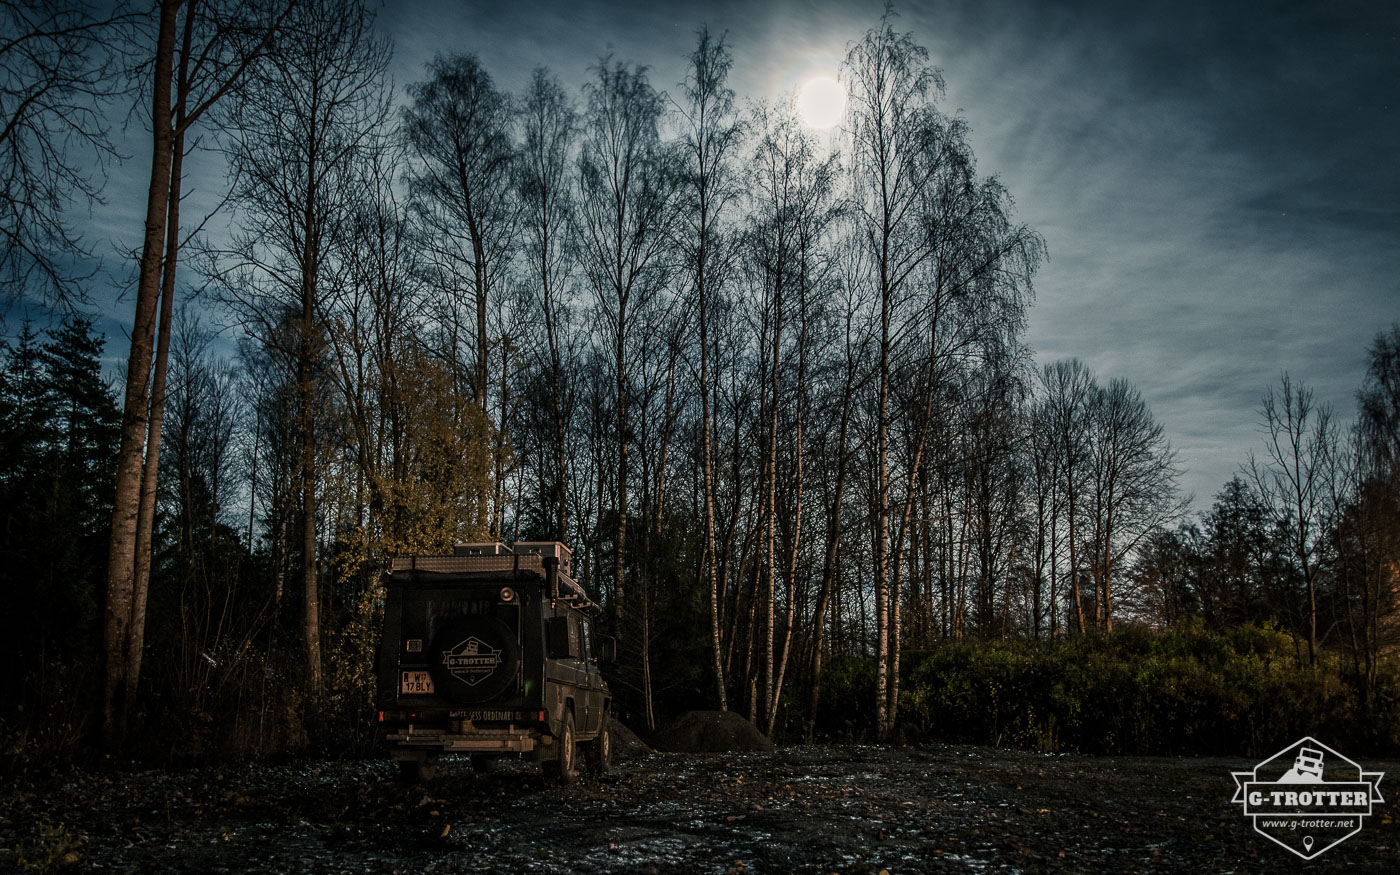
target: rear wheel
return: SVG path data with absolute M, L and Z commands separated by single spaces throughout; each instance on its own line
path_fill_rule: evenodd
M 412 785 L 431 781 L 435 774 L 436 762 L 431 759 L 419 760 L 397 760 L 399 778 L 403 783 Z
M 546 773 L 553 781 L 563 784 L 572 784 L 578 777 L 576 758 L 577 754 L 573 716 L 572 712 L 566 712 L 560 732 L 556 742 L 559 749 L 557 758 L 546 761 L 544 765 Z
M 612 755 L 612 737 L 609 719 L 605 713 L 600 730 L 594 740 L 587 745 L 587 759 L 589 767 L 594 774 L 601 775 L 605 774 L 610 767 Z

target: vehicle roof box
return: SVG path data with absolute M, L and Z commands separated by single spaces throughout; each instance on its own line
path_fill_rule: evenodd
M 471 573 L 508 573 L 518 571 L 530 571 L 546 578 L 544 559 L 552 557 L 559 560 L 557 579 L 559 586 L 559 596 L 576 607 L 583 609 L 596 608 L 571 573 L 571 551 L 560 542 L 519 542 L 514 552 L 504 544 L 488 542 L 456 544 L 452 555 L 403 555 L 390 558 L 389 572 L 421 572 L 450 574 Z
M 519 570 L 532 571 L 544 576 L 542 558 L 537 556 L 519 556 L 507 553 L 503 555 L 463 555 L 459 553 L 451 555 L 409 555 L 392 557 L 389 571 L 418 571 L 444 573 L 510 572 Z
M 487 556 L 510 555 L 512 551 L 508 546 L 500 542 L 459 542 L 454 545 L 454 555 L 461 556 Z
M 559 560 L 559 569 L 564 575 L 572 576 L 571 564 L 572 556 L 572 551 L 562 543 L 557 541 L 528 541 L 526 542 L 516 542 L 513 546 L 514 552 L 518 555 L 537 555 L 543 557 L 553 557 Z

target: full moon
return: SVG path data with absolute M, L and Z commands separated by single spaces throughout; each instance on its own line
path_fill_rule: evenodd
M 800 89 L 797 99 L 797 109 L 804 123 L 810 127 L 818 129 L 829 129 L 841 120 L 846 104 L 846 93 L 840 84 L 832 77 L 817 77 L 806 82 Z

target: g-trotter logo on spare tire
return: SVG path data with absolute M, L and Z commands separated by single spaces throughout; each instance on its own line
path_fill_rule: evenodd
M 1311 860 L 1359 832 L 1374 803 L 1384 802 L 1378 788 L 1384 772 L 1365 772 L 1360 765 L 1315 739 L 1307 736 L 1256 765 L 1252 771 L 1232 773 L 1238 788 L 1231 802 L 1241 804 L 1257 831 L 1305 860 Z
M 433 673 L 442 693 L 452 700 L 463 703 L 481 703 L 490 701 L 514 689 L 520 663 L 520 644 L 515 630 L 500 618 L 481 615 L 452 619 L 434 634 L 432 649 L 434 656 Z
M 450 674 L 470 686 L 475 686 L 490 676 L 502 663 L 502 650 L 491 646 L 475 636 L 471 636 L 443 653 L 444 666 Z

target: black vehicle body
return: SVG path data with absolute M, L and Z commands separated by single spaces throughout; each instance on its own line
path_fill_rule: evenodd
M 509 548 L 500 544 L 463 544 L 451 555 L 397 557 L 383 577 L 386 595 L 384 624 L 377 664 L 378 720 L 390 755 L 410 779 L 428 778 L 437 755 L 449 752 L 468 753 L 479 768 L 496 756 L 511 755 L 542 761 L 554 776 L 569 782 L 575 774 L 575 745 L 583 743 L 596 769 L 606 769 L 610 755 L 609 717 L 612 695 L 600 673 L 592 625 L 597 609 L 569 574 L 569 549 L 554 542 L 534 542 Z

